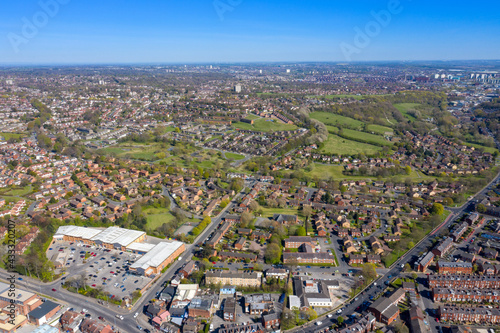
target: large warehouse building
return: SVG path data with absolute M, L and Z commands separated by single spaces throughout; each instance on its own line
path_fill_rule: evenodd
M 145 243 L 146 237 L 146 233 L 142 231 L 130 230 L 117 227 L 111 227 L 104 229 L 87 228 L 76 226 L 60 226 L 53 238 L 57 241 L 79 242 L 90 245 L 135 253 L 143 255 L 134 264 L 130 266 L 130 270 L 142 275 L 149 276 L 159 273 L 185 251 L 185 247 L 184 243 L 177 241 L 162 241 L 156 244 Z
M 155 274 L 161 273 L 162 269 L 166 267 L 185 251 L 185 247 L 184 243 L 176 241 L 170 242 L 161 242 L 152 248 L 152 249 L 130 266 L 130 270 L 142 275 L 148 276 Z
M 124 251 L 126 251 L 128 247 L 135 243 L 143 242 L 146 237 L 146 232 L 121 228 L 119 227 L 110 227 L 103 230 L 76 226 L 60 226 L 53 238 L 56 240 L 61 240 L 73 242 L 81 242 L 85 244 L 94 245 L 111 249 L 118 249 Z

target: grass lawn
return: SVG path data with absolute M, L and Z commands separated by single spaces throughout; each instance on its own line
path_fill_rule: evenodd
M 340 126 L 345 125 L 355 128 L 362 128 L 363 122 L 347 117 L 339 115 L 333 113 L 323 112 L 313 112 L 309 114 L 310 118 L 315 119 L 322 122 L 326 125 Z
M 354 130 L 348 129 L 343 129 L 343 135 L 350 139 L 357 140 L 364 140 L 369 142 L 372 143 L 380 145 L 392 146 L 393 144 L 385 139 L 383 136 L 372 134 Z
M 352 155 L 360 153 L 363 153 L 367 155 L 374 155 L 383 148 L 376 146 L 345 139 L 333 134 L 329 134 L 327 141 L 324 142 L 324 146 L 320 152 L 327 154 Z
M 306 175 L 310 177 L 316 177 L 320 179 L 328 179 L 331 177 L 336 180 L 341 180 L 348 179 L 357 180 L 366 179 L 369 177 L 363 176 L 347 176 L 342 174 L 344 167 L 340 165 L 325 165 L 316 163 L 314 169 L 308 172 L 305 172 Z
M 261 208 L 263 212 L 262 217 L 271 217 L 275 214 L 277 214 L 298 215 L 300 217 L 298 218 L 303 218 L 302 212 L 300 211 L 296 208 L 271 208 L 263 207 Z
M 153 230 L 165 223 L 172 221 L 175 217 L 170 213 L 168 208 L 160 208 L 148 207 L 143 209 L 143 213 L 146 215 L 147 221 L 146 228 Z
M 0 138 L 1 137 L 6 141 L 12 138 L 18 139 L 19 138 L 25 137 L 27 135 L 20 133 L 15 133 L 1 132 L 0 134 Z
M 260 119 L 260 117 L 256 115 L 252 114 L 248 114 L 245 118 L 245 119 L 254 120 Z
M 170 126 L 163 128 L 163 133 L 167 133 L 172 132 L 176 129 L 174 128 L 176 127 Z
M 239 129 L 266 132 L 283 131 L 294 130 L 298 127 L 294 125 L 285 124 L 277 122 L 279 121 L 274 120 L 261 118 L 254 121 L 254 125 L 250 124 L 241 122 L 235 122 L 232 126 Z
M 358 180 L 377 179 L 376 177 L 366 176 L 352 176 L 343 174 L 344 167 L 340 165 L 327 165 L 315 163 L 313 170 L 304 173 L 307 176 L 312 177 L 316 177 L 319 179 L 328 179 L 331 177 L 335 180 Z M 412 169 L 412 173 L 409 175 L 397 175 L 390 177 L 385 180 L 389 180 L 393 182 L 405 182 L 406 179 L 410 178 L 413 182 L 418 183 L 424 181 L 431 181 L 435 179 L 434 177 L 427 176 L 416 171 Z
M 406 118 L 412 121 L 416 120 L 416 118 L 409 114 L 407 113 L 412 110 L 416 110 L 416 107 L 420 105 L 422 105 L 418 103 L 397 103 L 399 104 L 394 104 L 394 107 L 400 111 Z
M 368 131 L 370 131 L 376 133 L 376 134 L 385 135 L 385 133 L 393 133 L 393 129 L 390 128 L 385 126 L 371 124 L 367 126 Z
M 242 155 L 234 153 L 225 153 L 226 158 L 230 159 L 239 160 L 246 158 Z
M 488 147 L 477 144 L 471 143 L 466 142 L 465 145 L 479 149 L 483 149 L 484 151 L 485 152 L 493 154 L 497 149 L 493 147 Z
M 30 185 L 29 185 L 25 187 L 16 187 L 7 189 L 0 191 L 0 195 L 13 196 L 22 196 L 28 194 L 32 192 L 32 189 Z

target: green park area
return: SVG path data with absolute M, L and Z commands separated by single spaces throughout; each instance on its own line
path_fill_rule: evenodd
M 327 125 L 335 126 L 340 127 L 347 126 L 351 128 L 357 129 L 361 129 L 364 123 L 355 119 L 336 114 L 327 112 L 313 112 L 309 114 L 310 118 L 315 119 Z
M 418 110 L 416 108 L 422 104 L 416 103 L 396 103 L 398 104 L 394 104 L 394 107 L 400 111 L 402 115 L 411 121 L 415 121 L 416 119 L 413 115 L 409 114 L 410 111 L 414 111 Z
M 232 126 L 238 129 L 255 131 L 262 132 L 288 131 L 297 129 L 297 126 L 288 124 L 281 123 L 275 119 L 268 119 L 260 118 L 256 120 L 255 119 L 253 124 L 246 123 L 240 122 L 233 123 Z
M 230 153 L 229 152 L 225 153 L 225 155 L 227 159 L 240 160 L 244 159 L 245 157 L 242 155 L 234 153 Z
M 25 135 L 26 134 L 18 133 L 0 132 L 0 139 L 6 141 L 12 138 L 17 139 L 27 136 Z
M 324 154 L 353 155 L 363 153 L 368 156 L 373 155 L 379 152 L 383 148 L 376 146 L 372 145 L 351 140 L 342 138 L 337 135 L 333 134 L 329 134 L 327 140 L 323 143 L 324 145 L 320 152 Z

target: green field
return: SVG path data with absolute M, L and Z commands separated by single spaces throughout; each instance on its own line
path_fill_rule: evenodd
M 148 207 L 143 209 L 143 213 L 146 215 L 147 221 L 146 227 L 153 230 L 165 223 L 172 221 L 175 217 L 170 213 L 168 208 L 158 208 Z
M 32 189 L 30 185 L 29 185 L 25 187 L 17 187 L 5 189 L 2 189 L 0 192 L 0 196 L 13 196 L 11 197 L 23 196 L 32 192 Z
M 384 126 L 372 124 L 371 124 L 367 126 L 367 129 L 368 131 L 376 133 L 376 134 L 385 135 L 385 133 L 391 133 L 395 132 L 391 128 Z
M 380 145 L 388 146 L 392 146 L 393 144 L 385 139 L 383 136 L 373 134 L 354 130 L 348 129 L 343 129 L 343 135 L 350 139 L 355 140 L 361 140 L 366 141 L 369 143 Z
M 153 214 L 147 215 L 147 221 L 146 228 L 149 229 L 154 230 L 159 227 L 165 223 L 167 223 L 175 219 L 175 218 L 172 214 L 168 213 L 162 213 L 158 214 Z
M 369 144 L 388 146 L 394 145 L 383 137 L 384 136 L 364 132 L 350 129 L 346 128 L 342 128 L 343 136 L 350 140 L 363 142 L 364 141 Z M 328 131 L 332 134 L 337 135 L 340 128 L 330 125 L 326 125 Z
M 239 129 L 255 131 L 264 132 L 286 131 L 293 130 L 297 129 L 297 126 L 293 125 L 285 124 L 277 122 L 276 120 L 272 121 L 269 119 L 265 119 L 261 118 L 256 120 L 255 120 L 253 125 L 247 123 L 239 122 L 232 124 L 232 126 Z
M 15 133 L 1 132 L 0 134 L 0 138 L 2 138 L 6 141 L 12 138 L 18 139 L 19 138 L 25 137 L 27 135 L 20 133 Z
M 328 165 L 316 163 L 315 162 L 314 167 L 311 171 L 305 172 L 306 176 L 313 177 L 311 178 L 326 179 L 332 178 L 335 180 L 359 180 L 376 179 L 376 177 L 368 176 L 352 176 L 343 174 L 344 166 L 338 165 Z M 414 170 L 413 169 L 410 175 L 398 175 L 387 178 L 386 181 L 399 182 L 405 182 L 406 179 L 411 179 L 415 183 L 419 183 L 423 181 L 431 181 L 435 179 L 434 177 L 427 176 Z
M 324 146 L 320 152 L 326 154 L 352 155 L 356 154 L 363 153 L 367 155 L 374 155 L 383 148 L 376 146 L 345 139 L 333 134 L 329 134 L 327 141 L 324 142 Z
M 354 128 L 358 129 L 362 128 L 363 122 L 347 117 L 339 115 L 333 113 L 323 112 L 313 112 L 309 114 L 310 118 L 318 120 L 326 125 L 339 126 L 345 125 Z
M 260 119 L 260 117 L 256 115 L 252 114 L 248 114 L 245 118 L 245 119 L 254 120 Z
M 400 103 L 398 104 L 394 104 L 394 107 L 400 111 L 406 118 L 412 121 L 415 121 L 416 119 L 415 117 L 407 113 L 410 111 L 415 110 L 416 110 L 416 107 L 422 105 L 418 103 Z
M 233 153 L 225 153 L 226 158 L 229 159 L 240 160 L 245 158 L 245 156 L 239 154 Z
M 295 208 L 273 208 L 263 207 L 261 208 L 263 212 L 262 217 L 267 217 L 267 218 L 271 217 L 275 214 L 277 214 L 298 215 L 300 219 L 304 217 L 303 216 L 299 210 Z
M 486 152 L 490 153 L 492 154 L 496 152 L 494 151 L 499 151 L 496 148 L 492 147 L 488 147 L 477 144 L 471 143 L 465 143 L 465 145 L 479 149 L 483 149 L 485 153 Z

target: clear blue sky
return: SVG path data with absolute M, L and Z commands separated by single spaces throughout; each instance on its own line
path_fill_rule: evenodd
M 369 12 L 386 9 L 392 0 L 377 1 L 295 0 L 113 0 L 44 0 L 66 2 L 37 32 L 29 31 L 22 32 L 24 18 L 32 23 L 35 15 L 43 25 L 44 16 L 38 0 L 4 1 L 0 14 L 0 63 L 44 64 L 49 63 L 182 63 L 207 62 L 299 61 L 436 60 L 500 59 L 500 3 L 496 1 L 456 1 L 400 0 L 401 13 L 393 14 L 389 23 L 370 38 L 370 45 L 363 45 L 348 57 L 341 50 L 341 45 L 355 46 L 356 27 L 363 29 L 374 19 Z M 217 11 L 214 3 L 232 10 Z

